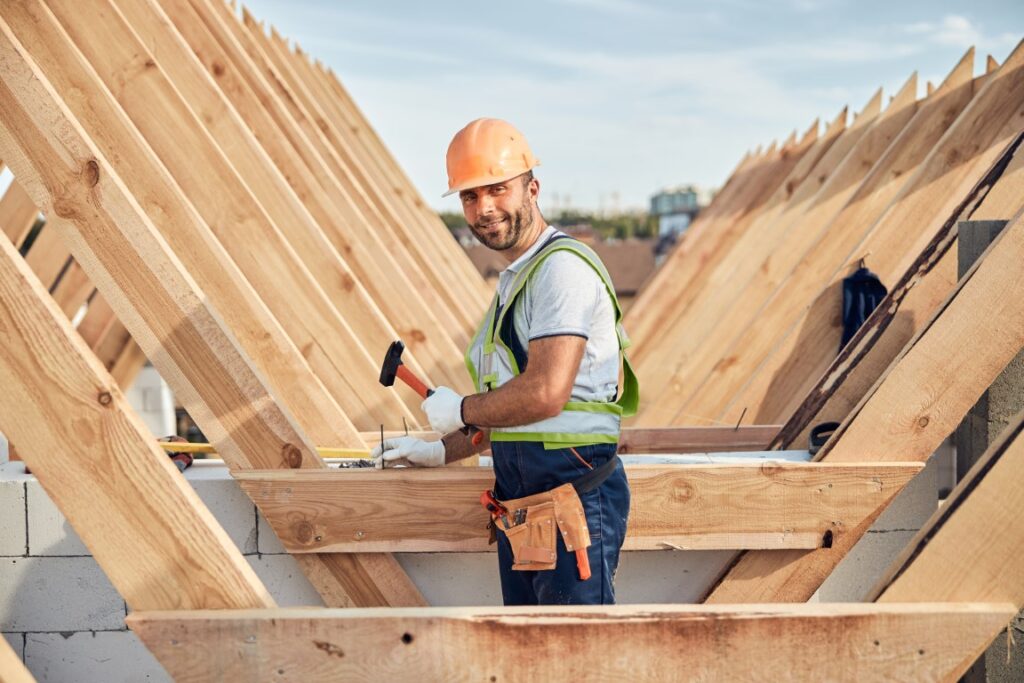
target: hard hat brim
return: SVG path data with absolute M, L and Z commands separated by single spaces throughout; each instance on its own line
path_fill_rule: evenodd
M 526 173 L 541 165 L 539 161 L 536 161 L 531 167 L 523 171 L 512 174 L 507 176 L 496 178 L 488 176 L 473 179 L 462 183 L 450 189 L 440 196 L 444 198 L 462 191 L 469 189 L 502 183 L 517 177 Z

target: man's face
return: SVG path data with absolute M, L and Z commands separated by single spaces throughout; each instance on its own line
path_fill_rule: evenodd
M 501 251 L 514 247 L 524 232 L 530 228 L 534 219 L 534 201 L 540 184 L 534 178 L 526 184 L 522 175 L 503 182 L 462 191 L 459 194 L 466 220 L 471 230 L 480 242 L 491 249 Z

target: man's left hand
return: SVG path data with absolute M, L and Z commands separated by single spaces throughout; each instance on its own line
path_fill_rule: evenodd
M 442 434 L 446 434 L 465 427 L 461 412 L 464 398 L 448 387 L 440 386 L 435 389 L 433 394 L 422 403 L 421 408 L 426 414 L 432 429 Z

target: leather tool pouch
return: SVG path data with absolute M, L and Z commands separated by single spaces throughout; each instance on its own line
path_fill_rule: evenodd
M 504 531 L 510 543 L 514 559 L 513 570 L 544 570 L 553 569 L 556 565 L 556 557 L 555 502 L 549 501 L 527 507 L 525 521 Z
M 514 557 L 513 569 L 533 571 L 555 569 L 557 556 L 557 533 L 561 534 L 567 549 L 571 552 L 589 547 L 591 541 L 582 503 L 572 484 L 566 484 L 550 491 L 524 499 L 503 502 L 510 511 L 526 508 L 525 521 L 506 530 L 502 529 L 509 541 Z

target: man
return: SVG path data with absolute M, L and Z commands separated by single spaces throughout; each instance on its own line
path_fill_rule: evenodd
M 447 152 L 449 194 L 458 193 L 468 225 L 481 243 L 502 253 L 509 265 L 500 275 L 496 296 L 467 350 L 466 361 L 478 393 L 463 397 L 448 387 L 438 387 L 422 406 L 433 429 L 445 435 L 438 443 L 407 437 L 388 440 L 374 451 L 385 460 L 405 458 L 415 466 L 441 466 L 491 448 L 496 478 L 491 520 L 497 532 L 499 567 L 505 605 L 614 603 L 613 579 L 625 534 L 630 494 L 622 464 L 616 454 L 620 417 L 635 412 L 637 399 L 636 379 L 626 363 L 622 396 L 617 402 L 620 356 L 628 343 L 618 323 L 621 316 L 610 278 L 596 255 L 588 247 L 547 225 L 538 208 L 539 183 L 531 170 L 539 164 L 518 129 L 499 119 L 478 119 L 456 134 Z M 484 430 L 486 437 L 478 447 L 460 430 L 469 425 Z

